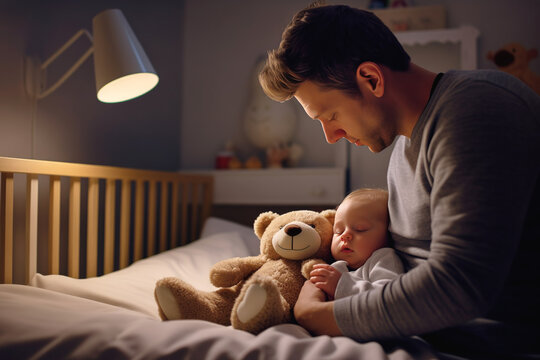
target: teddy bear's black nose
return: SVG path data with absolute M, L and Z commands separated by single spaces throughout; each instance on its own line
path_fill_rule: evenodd
M 514 55 L 509 52 L 510 51 L 504 50 L 500 50 L 495 54 L 494 61 L 497 66 L 504 67 L 509 65 L 513 63 L 514 61 Z
M 302 231 L 302 229 L 298 226 L 296 226 L 292 225 L 294 226 L 290 226 L 285 229 L 285 233 L 290 236 L 295 236 L 301 233 Z

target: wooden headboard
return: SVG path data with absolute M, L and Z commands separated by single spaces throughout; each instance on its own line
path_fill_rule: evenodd
M 24 241 L 24 270 L 26 283 L 31 279 L 40 267 L 50 274 L 59 274 L 63 272 L 70 277 L 92 277 L 126 267 L 132 262 L 154 254 L 192 241 L 196 239 L 205 220 L 210 214 L 213 195 L 213 181 L 211 175 L 204 175 L 132 169 L 116 167 L 0 157 L 0 283 L 13 283 L 15 243 Z M 47 249 L 47 265 L 38 264 L 38 247 Z M 19 219 L 15 208 L 24 204 L 24 217 Z M 18 234 L 13 224 L 24 225 L 23 234 Z M 48 214 L 43 218 L 42 209 Z M 67 247 L 67 251 L 61 251 L 61 247 Z M 39 189 L 48 184 L 44 191 Z

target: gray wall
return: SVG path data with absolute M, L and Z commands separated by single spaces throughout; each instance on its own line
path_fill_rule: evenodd
M 239 149 L 239 156 L 244 158 L 257 152 L 245 139 L 242 127 L 242 116 L 249 99 L 250 76 L 257 59 L 270 49 L 278 46 L 281 33 L 296 11 L 310 3 L 304 0 L 274 1 L 247 1 L 237 0 L 225 1 L 217 0 L 205 1 L 187 0 L 186 5 L 186 18 L 185 35 L 186 39 L 183 88 L 184 93 L 182 110 L 181 145 L 181 167 L 186 168 L 206 168 L 212 166 L 215 154 L 231 139 Z M 302 163 L 304 166 L 333 164 L 333 149 L 326 146 L 318 123 L 311 121 L 300 121 L 297 129 L 298 141 L 304 148 L 306 155 Z M 299 117 L 303 115 L 301 108 L 297 106 Z
M 154 1 L 116 0 L 76 1 L 64 0 L 30 1 L 2 0 L 0 4 L 0 156 L 30 157 L 30 147 L 32 110 L 23 88 L 23 59 L 26 54 L 35 54 L 45 59 L 81 27 L 91 29 L 91 18 L 103 9 L 116 7 L 122 9 L 160 76 L 159 86 L 141 98 L 121 104 L 101 104 L 95 97 L 92 61 L 88 61 L 60 89 L 38 103 L 35 139 L 35 158 L 159 169 L 199 169 L 213 167 L 215 154 L 231 139 L 237 144 L 241 156 L 255 152 L 243 135 L 241 121 L 249 96 L 249 77 L 256 60 L 269 49 L 278 46 L 282 30 L 296 11 L 308 4 L 311 0 L 206 0 Z M 540 0 L 414 0 L 415 5 L 443 4 L 447 7 L 449 27 L 471 24 L 480 30 L 478 58 L 480 68 L 495 68 L 485 57 L 488 51 L 497 49 L 507 42 L 518 41 L 527 47 L 540 49 Z M 300 166 L 327 166 L 333 164 L 335 147 L 326 144 L 318 123 L 307 118 L 296 103 L 300 120 L 296 140 L 306 150 Z M 82 41 L 50 72 L 62 72 L 87 44 Z M 540 59 L 532 60 L 531 67 L 540 74 Z M 347 0 L 348 4 L 358 6 L 365 4 L 364 0 Z

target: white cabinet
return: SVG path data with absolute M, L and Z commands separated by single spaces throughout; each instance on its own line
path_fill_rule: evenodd
M 446 71 L 452 69 L 460 69 L 467 70 L 476 69 L 477 65 L 477 40 L 479 33 L 477 29 L 471 26 L 464 26 L 457 28 L 398 32 L 394 34 L 409 53 L 413 62 L 432 71 Z M 451 63 L 446 60 L 448 57 L 453 60 L 458 60 Z
M 334 145 L 322 144 L 326 146 L 332 146 L 335 154 L 333 167 L 307 167 L 227 170 L 207 170 L 203 172 L 212 174 L 214 178 L 214 204 L 220 206 L 235 206 L 230 211 L 238 211 L 238 206 L 256 206 L 260 205 L 289 206 L 304 206 L 327 205 L 335 206 L 340 203 L 346 193 L 348 147 L 346 141 L 343 140 Z M 201 172 L 197 170 L 192 170 L 188 172 Z
M 216 170 L 211 172 L 214 177 L 214 203 L 218 205 L 320 205 L 337 205 L 342 199 L 345 193 L 346 168 L 294 168 L 272 169 L 242 170 Z

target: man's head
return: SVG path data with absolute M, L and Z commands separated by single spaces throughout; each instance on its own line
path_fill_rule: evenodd
M 284 31 L 279 48 L 269 52 L 266 64 L 259 76 L 262 88 L 269 97 L 278 101 L 288 100 L 295 94 L 299 85 L 307 80 L 311 81 L 325 88 L 342 90 L 350 94 L 358 94 L 355 76 L 358 67 L 361 63 L 369 61 L 396 71 L 405 71 L 409 68 L 410 58 L 392 32 L 372 13 L 342 5 L 326 6 L 309 7 L 297 13 Z

